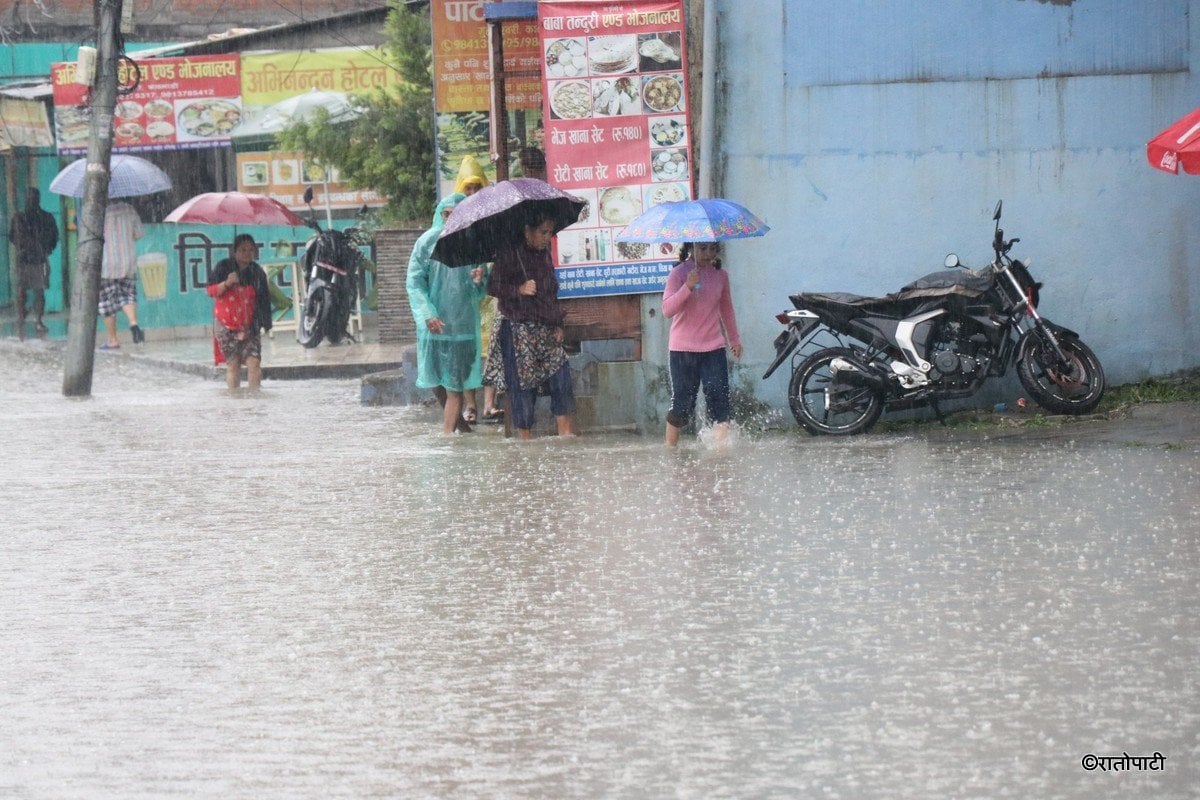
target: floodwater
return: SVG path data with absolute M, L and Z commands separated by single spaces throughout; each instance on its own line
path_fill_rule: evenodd
M 716 452 L 693 438 L 671 453 L 655 437 L 607 436 L 517 444 L 491 431 L 443 438 L 431 408 L 363 408 L 356 381 L 269 382 L 259 396 L 233 396 L 216 382 L 99 358 L 91 399 L 64 399 L 56 363 L 0 348 L 5 437 L 0 495 L 0 797 L 21 799 L 304 798 L 1194 798 L 1200 760 L 1200 451 L 1087 437 L 913 432 L 818 440 L 794 432 L 744 433 L 732 448 Z M 1163 756 L 1162 769 L 1085 770 L 1085 756 Z

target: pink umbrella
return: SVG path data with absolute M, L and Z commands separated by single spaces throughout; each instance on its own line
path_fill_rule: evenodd
M 265 195 L 236 192 L 203 193 L 186 201 L 163 218 L 168 222 L 242 225 L 246 224 L 271 225 L 307 226 L 308 222 L 278 201 Z
M 1194 174 L 1200 173 L 1200 107 L 1190 113 L 1150 140 L 1147 144 L 1147 156 L 1151 166 L 1177 175 L 1180 167 L 1186 172 Z

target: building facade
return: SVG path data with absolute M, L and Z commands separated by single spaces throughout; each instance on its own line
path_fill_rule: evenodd
M 703 9 L 715 15 L 717 47 L 704 55 L 705 78 L 716 80 L 714 192 L 743 202 L 773 226 L 765 238 L 727 243 L 726 253 L 746 354 L 740 372 L 763 401 L 785 408 L 786 369 L 760 382 L 779 325 L 772 316 L 785 308 L 792 292 L 837 290 L 870 295 L 887 293 L 940 266 L 951 250 L 972 267 L 991 260 L 992 210 L 1003 199 L 1005 232 L 1022 240 L 1013 250 L 1043 283 L 1041 312 L 1077 332 L 1096 350 L 1113 384 L 1198 366 L 1197 318 L 1200 313 L 1200 229 L 1188 223 L 1200 198 L 1200 176 L 1170 175 L 1149 166 L 1145 142 L 1197 105 L 1197 30 L 1188 21 L 1200 17 L 1200 0 L 1167 0 L 1132 4 L 1115 0 L 946 0 L 935 5 L 854 0 L 832 4 L 808 0 L 708 0 Z M 646 326 L 663 338 L 644 347 L 648 359 L 665 352 L 665 326 Z

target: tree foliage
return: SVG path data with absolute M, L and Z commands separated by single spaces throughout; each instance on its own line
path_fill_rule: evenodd
M 391 0 L 392 8 L 385 25 L 389 40 L 385 50 L 391 67 L 400 74 L 400 84 L 355 98 L 355 105 L 364 113 L 351 122 L 331 125 L 324 114 L 309 122 L 296 122 L 277 136 L 281 148 L 301 151 L 338 170 L 351 188 L 375 190 L 389 199 L 383 215 L 389 222 L 426 224 L 432 215 L 436 197 L 436 168 L 432 82 L 431 23 L 429 5 L 416 9 L 399 0 Z

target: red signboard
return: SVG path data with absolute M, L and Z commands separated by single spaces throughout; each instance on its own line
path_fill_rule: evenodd
M 543 60 L 546 154 L 549 183 L 589 200 L 588 215 L 556 237 L 562 295 L 618 294 L 660 291 L 674 262 L 675 246 L 617 242 L 613 237 L 641 212 L 662 202 L 692 198 L 692 155 L 690 149 L 685 28 L 681 2 L 575 2 L 542 2 L 538 4 Z
M 121 87 L 135 87 L 132 91 L 120 95 L 114 111 L 114 151 L 147 151 L 216 147 L 229 145 L 229 135 L 241 122 L 242 108 L 239 58 L 237 54 L 146 59 L 137 62 L 136 70 L 129 62 L 122 62 L 118 77 Z M 52 64 L 56 138 L 59 151 L 64 154 L 86 153 L 89 130 L 88 87 L 74 82 L 75 62 Z

